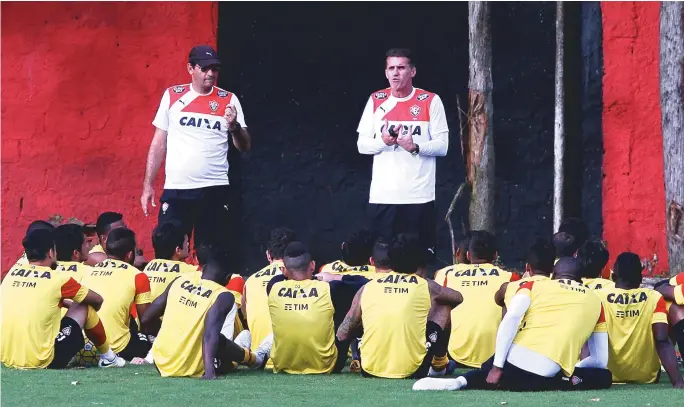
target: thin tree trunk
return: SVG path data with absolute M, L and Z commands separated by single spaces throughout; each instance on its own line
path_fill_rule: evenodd
M 469 1 L 469 101 L 468 114 L 469 120 L 467 144 L 464 149 L 468 182 L 471 192 L 469 211 L 470 230 L 485 230 L 495 234 L 495 214 L 494 210 L 495 196 L 495 162 L 493 132 L 492 76 L 491 72 L 492 60 L 490 22 L 490 2 Z
M 565 126 L 564 103 L 565 96 L 564 81 L 564 3 L 558 0 L 556 10 L 556 49 L 555 72 L 555 115 L 554 138 L 554 185 L 553 208 L 553 233 L 557 232 L 561 222 L 564 216 L 563 212 L 564 196 L 564 164 L 565 142 Z
M 684 226 L 682 216 L 682 205 L 684 205 L 684 90 L 684 70 L 682 65 L 684 61 L 684 3 L 678 2 L 662 2 L 660 14 L 660 99 L 661 103 L 664 165 L 666 217 L 666 231 L 668 250 L 669 271 L 671 275 L 684 271 Z

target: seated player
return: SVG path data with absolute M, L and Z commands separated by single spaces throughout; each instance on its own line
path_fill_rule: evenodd
M 84 228 L 76 224 L 66 224 L 58 226 L 55 230 L 55 236 L 57 260 L 57 270 L 69 272 L 74 279 L 80 283 L 84 275 L 91 271 L 91 267 L 83 262 L 87 260 L 89 251 L 89 245 L 84 232 Z
M 684 271 L 667 280 L 663 280 L 654 287 L 666 300 L 666 306 L 668 314 L 668 321 L 671 328 L 671 334 L 677 343 L 680 354 L 684 351 Z
M 131 316 L 130 312 L 133 303 L 138 315 L 142 318 L 151 301 L 150 296 L 150 285 L 147 276 L 132 265 L 135 257 L 136 242 L 134 232 L 126 228 L 117 228 L 108 233 L 105 247 L 107 259 L 93 267 L 91 271 L 83 277 L 82 284 L 97 291 L 105 300 L 99 314 L 104 323 L 105 329 L 113 350 L 121 357 L 128 361 L 137 357 L 144 358 L 150 350 L 151 346 L 146 336 L 139 333 L 139 328 Z
M 500 324 L 496 340 L 496 350 L 494 356 L 481 367 L 455 379 L 442 379 L 428 378 L 415 382 L 413 390 L 498 389 L 516 391 L 559 390 L 583 390 L 609 388 L 612 384 L 610 371 L 605 368 L 608 362 L 608 338 L 603 307 L 599 298 L 594 292 L 581 284 L 582 263 L 575 258 L 563 257 L 554 265 L 553 280 L 529 281 L 520 286 Z M 578 363 L 582 345 L 588 341 L 590 355 Z
M 235 298 L 225 287 L 227 276 L 226 262 L 220 256 L 211 254 L 203 265 L 203 273 L 181 273 L 152 304 L 142 318 L 143 325 L 164 315 L 160 330 L 152 348 L 154 363 L 162 377 L 201 377 L 205 379 L 213 379 L 229 370 L 233 362 L 254 366 L 262 365 L 268 349 L 256 354 L 235 344 L 232 340 L 221 333 L 224 322 L 235 307 Z
M 362 287 L 355 296 L 350 309 L 337 331 L 337 339 L 342 342 L 358 336 L 363 332 L 360 346 L 362 375 L 387 378 L 423 377 L 427 375 L 444 375 L 448 362 L 444 330 L 448 329 L 451 310 L 463 301 L 461 294 L 425 278 L 429 254 L 415 234 L 400 234 L 390 243 L 389 256 L 392 271 L 378 275 Z
M 26 236 L 34 230 L 43 229 L 54 231 L 55 226 L 50 223 L 46 221 L 40 220 L 32 221 L 27 228 L 25 235 Z M 25 251 L 21 256 L 15 263 L 15 267 L 29 264 Z
M 613 382 L 652 383 L 659 381 L 661 361 L 674 388 L 684 388 L 684 382 L 679 371 L 674 348 L 669 340 L 666 305 L 662 295 L 652 289 L 640 288 L 643 268 L 638 255 L 626 251 L 618 256 L 613 267 L 615 286 L 604 288 L 596 292 L 603 302 L 608 330 L 609 346 L 608 368 L 612 373 Z
M 559 232 L 554 234 L 552 238 L 552 242 L 556 249 L 556 254 L 558 258 L 567 257 L 574 257 L 580 247 L 579 241 L 576 237 L 571 234 L 567 232 Z
M 96 224 L 96 231 L 98 238 L 98 244 L 96 245 L 90 250 L 87 265 L 94 266 L 108 258 L 105 252 L 106 243 L 108 235 L 112 230 L 119 228 L 126 228 L 126 225 L 123 219 L 123 215 L 116 212 L 104 212 L 98 216 Z
M 370 272 L 374 272 L 374 267 L 368 264 L 370 258 L 372 254 L 372 249 L 374 242 L 374 235 L 370 231 L 363 229 L 352 234 L 341 246 L 342 254 L 342 259 L 323 265 L 318 272 L 354 274 L 361 274 Z
M 98 348 L 101 352 L 99 367 L 121 367 L 126 363 L 111 351 L 96 311 L 101 307 L 103 300 L 101 296 L 81 285 L 68 274 L 54 271 L 56 267 L 56 252 L 53 232 L 48 229 L 34 229 L 22 241 L 29 264 L 14 267 L 8 272 L 1 285 L 1 303 L 2 313 L 0 336 L 1 359 L 5 366 L 26 369 L 43 368 L 64 369 L 74 356 L 84 347 L 85 343 L 82 333 L 84 329 L 91 340 L 100 344 Z M 60 321 L 60 304 L 68 304 L 69 309 Z
M 243 346 L 250 347 L 254 353 L 257 348 L 272 332 L 271 322 L 266 287 L 272 278 L 282 274 L 284 267 L 282 258 L 286 246 L 291 242 L 297 239 L 296 235 L 292 230 L 285 228 L 276 228 L 271 231 L 268 246 L 265 254 L 269 264 L 249 277 L 244 284 L 241 309 L 247 323 L 248 331 L 243 331 L 240 337 L 235 339 Z M 272 367 L 270 360 L 266 367 Z
M 494 300 L 496 293 L 504 283 L 521 279 L 519 275 L 504 270 L 492 264 L 497 256 L 495 240 L 493 235 L 485 231 L 472 231 L 467 258 L 471 264 L 458 264 L 438 271 L 435 280 L 438 284 L 458 291 L 463 297 L 463 302 L 451 311 L 451 327 L 448 345 L 449 356 L 459 365 L 470 367 L 480 367 L 494 352 L 497 329 L 501 320 L 502 310 Z
M 471 233 L 469 230 L 463 237 L 456 245 L 456 252 L 455 252 L 457 264 L 469 264 L 469 261 L 467 257 L 467 254 L 470 243 L 471 237 Z
M 152 241 L 155 252 L 155 258 L 148 263 L 144 270 L 149 280 L 150 284 L 151 299 L 154 300 L 165 291 L 168 285 L 181 273 L 198 273 L 197 267 L 184 262 L 189 253 L 189 241 L 188 237 L 182 230 L 179 223 L 167 222 L 157 226 L 152 233 Z
M 583 276 L 582 281 L 584 285 L 594 290 L 599 290 L 603 288 L 611 288 L 615 286 L 614 282 L 601 277 L 609 259 L 609 252 L 603 243 L 599 241 L 587 241 L 577 252 L 577 258 L 582 262 L 583 268 Z
M 284 274 L 272 278 L 267 287 L 268 301 L 273 333 L 272 338 L 273 345 L 271 355 L 275 373 L 283 372 L 297 374 L 323 374 L 341 371 L 345 364 L 349 343 L 335 341 L 335 313 L 340 320 L 347 311 L 339 303 L 338 297 L 345 295 L 344 283 L 334 282 L 329 284 L 312 278 L 316 266 L 305 246 L 300 242 L 291 242 L 285 249 L 283 260 L 285 268 Z M 349 306 L 353 297 L 352 292 L 347 294 Z
M 547 239 L 536 239 L 528 251 L 525 268 L 525 273 L 523 278 L 513 284 L 504 283 L 495 295 L 495 301 L 503 310 L 503 315 L 505 315 L 506 309 L 515 294 L 520 286 L 529 281 L 534 281 L 549 280 L 553 270 L 555 259 L 555 248 Z
M 586 223 L 582 219 L 574 217 L 567 217 L 569 218 L 564 218 L 559 226 L 558 232 L 565 232 L 573 236 L 576 241 L 577 247 L 581 247 L 588 240 L 589 234 L 588 227 Z

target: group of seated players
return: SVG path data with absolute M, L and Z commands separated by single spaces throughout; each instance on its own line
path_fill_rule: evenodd
M 503 389 L 523 391 L 609 388 L 614 382 L 653 383 L 659 380 L 662 366 L 674 388 L 684 388 L 673 341 L 684 350 L 684 273 L 661 282 L 652 289 L 642 287 L 642 264 L 637 254 L 625 252 L 608 268 L 609 253 L 601 241 L 590 241 L 583 221 L 569 218 L 552 238 L 535 240 L 529 248 L 523 276 L 496 264 L 497 252 L 494 235 L 483 231 L 472 231 L 458 244 L 456 264 L 437 271 L 432 279 L 427 276 L 430 257 L 417 236 L 403 233 L 386 240 L 363 230 L 352 234 L 342 245 L 342 259 L 318 268 L 308 250 L 292 230 L 280 228 L 272 230 L 266 254 L 269 265 L 245 279 L 229 272 L 227 254 L 213 247 L 200 245 L 196 252 L 198 266 L 188 264 L 189 239 L 174 222 L 157 225 L 152 236 L 155 258 L 141 268 L 134 232 L 127 228 L 120 213 L 106 212 L 98 218 L 94 240 L 83 226 L 36 221 L 30 224 L 22 243 L 26 253 L 7 273 L 2 282 L 1 360 L 8 368 L 65 368 L 85 345 L 85 336 L 99 350 L 99 367 L 123 367 L 126 363 L 153 364 L 163 377 L 200 377 L 211 380 L 240 366 L 294 374 L 341 373 L 351 355 L 349 370 L 367 377 L 416 379 L 413 390 Z M 457 368 L 472 369 L 460 377 L 452 375 Z

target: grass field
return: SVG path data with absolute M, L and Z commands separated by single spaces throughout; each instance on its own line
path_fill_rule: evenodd
M 74 369 L 59 371 L 21 371 L 1 368 L 1 404 L 8 407 L 21 406 L 47 407 L 58 406 L 78 407 L 109 406 L 180 406 L 184 407 L 205 406 L 324 406 L 455 406 L 594 406 L 598 407 L 621 406 L 684 406 L 684 392 L 671 389 L 666 374 L 658 385 L 617 385 L 606 391 L 572 392 L 521 393 L 483 391 L 441 392 L 412 392 L 412 380 L 364 379 L 354 374 L 344 373 L 339 375 L 315 376 L 274 375 L 269 371 L 254 372 L 242 370 L 213 381 L 161 378 L 152 366 L 128 366 L 123 369 Z

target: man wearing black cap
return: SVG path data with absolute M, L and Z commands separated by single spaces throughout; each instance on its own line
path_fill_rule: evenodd
M 214 86 L 220 69 L 220 62 L 217 52 L 209 45 L 198 45 L 190 51 L 187 67 L 191 80 L 190 84 L 172 86 L 165 90 L 153 124 L 156 128 L 149 150 L 141 200 L 143 211 L 148 216 L 148 201 L 156 208 L 153 183 L 162 161 L 165 157 L 165 181 L 158 220 L 160 224 L 172 220 L 180 223 L 189 237 L 195 231 L 195 248 L 202 242 L 219 246 L 226 243 L 222 236 L 229 221 L 229 199 L 228 158 L 229 136 L 237 149 L 242 152 L 250 150 L 251 140 L 246 128 L 243 111 L 236 95 Z

